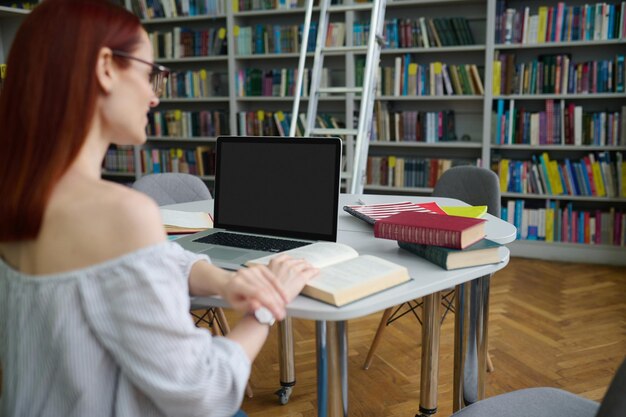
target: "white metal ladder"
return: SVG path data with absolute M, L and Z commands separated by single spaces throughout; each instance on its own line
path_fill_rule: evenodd
M 310 89 L 304 136 L 335 135 L 345 135 L 349 137 L 356 137 L 353 149 L 350 142 L 346 144 L 345 157 L 349 159 L 347 166 L 350 171 L 346 177 L 348 184 L 347 188 L 350 193 L 362 193 L 366 172 L 366 164 L 372 124 L 376 84 L 381 49 L 384 43 L 383 34 L 386 0 L 372 0 L 372 3 L 360 3 L 330 6 L 330 0 L 320 0 L 320 13 L 313 66 L 311 73 Z M 328 52 L 366 52 L 366 58 L 363 81 L 363 86 L 347 87 L 320 87 L 324 56 Z M 366 46 L 349 46 L 327 47 L 326 42 L 330 12 L 344 12 L 353 10 L 371 10 L 370 19 L 370 30 Z M 350 127 L 343 129 L 315 128 L 319 97 L 322 93 L 333 94 L 344 94 L 353 93 L 360 94 L 360 103 L 358 123 L 356 129 Z M 289 136 L 295 136 L 302 89 L 304 70 L 314 0 L 307 0 L 305 18 L 296 84 Z M 346 126 L 352 126 L 352 115 L 346 114 Z
M 345 156 L 348 160 L 347 187 L 350 193 L 362 193 L 366 174 L 366 164 L 372 125 L 375 94 L 381 47 L 384 43 L 383 34 L 386 0 L 372 0 L 372 3 L 356 3 L 330 6 L 331 0 L 320 0 L 320 12 L 313 66 L 311 73 L 309 99 L 304 136 L 341 135 L 357 139 L 347 141 L 345 149 Z M 350 87 L 320 87 L 324 54 L 331 52 L 366 52 L 366 58 L 362 86 Z M 325 47 L 330 13 L 335 12 L 357 11 L 360 10 L 371 10 L 370 19 L 370 30 L 366 46 L 353 46 Z M 345 126 L 352 126 L 344 129 L 329 129 L 315 128 L 319 96 L 324 93 L 331 94 L 360 94 L 360 103 L 357 127 L 353 129 L 353 118 L 351 114 L 346 114 Z M 279 324 L 280 388 L 276 393 L 281 404 L 287 404 L 295 383 L 295 370 L 292 326 L 291 319 L 288 317 Z M 296 133 L 308 45 L 308 41 L 313 9 L 313 0 L 307 0 L 305 17 L 293 105 L 290 125 L 289 136 L 294 137 Z

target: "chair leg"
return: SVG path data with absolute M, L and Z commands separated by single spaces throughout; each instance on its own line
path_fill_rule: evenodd
M 380 338 L 389 318 L 392 313 L 393 308 L 387 308 L 384 312 L 375 335 L 369 350 L 367 357 L 363 366 L 363 369 L 367 370 L 371 364 L 375 351 L 380 341 Z
M 487 352 L 487 372 L 491 372 L 490 373 L 494 371 L 494 367 L 490 356 L 489 352 Z
M 224 336 L 230 332 L 230 328 L 224 312 L 222 308 L 214 308 L 216 320 L 217 320 L 219 329 L 222 329 L 222 333 Z M 249 380 L 246 386 L 246 394 L 248 398 L 253 398 L 253 392 Z

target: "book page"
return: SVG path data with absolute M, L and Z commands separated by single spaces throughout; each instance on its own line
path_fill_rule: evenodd
M 269 264 L 270 260 L 282 254 L 286 254 L 297 259 L 304 259 L 317 268 L 321 268 L 353 258 L 357 257 L 358 253 L 352 248 L 343 244 L 332 242 L 316 242 L 316 243 L 279 253 L 266 256 L 246 262 L 246 265 L 255 264 L 261 264 L 265 265 Z
M 338 306 L 342 306 L 410 280 L 408 272 L 405 267 L 386 261 L 380 258 L 366 255 L 321 269 L 320 275 L 307 283 L 301 294 Z
M 329 266 L 320 271 L 320 275 L 308 283 L 307 286 L 318 288 L 324 291 L 332 293 L 343 290 L 352 288 L 357 285 L 365 283 L 394 271 L 406 270 L 406 268 L 377 257 L 364 255 L 357 258 L 351 259 L 341 263 Z
M 211 228 L 213 227 L 213 223 L 208 213 L 202 212 L 194 212 L 180 211 L 160 208 L 160 210 L 162 221 L 165 226 L 176 226 L 181 228 L 204 229 Z

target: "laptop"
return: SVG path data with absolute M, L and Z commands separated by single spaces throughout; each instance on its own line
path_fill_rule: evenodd
M 342 146 L 340 138 L 228 137 L 217 137 L 214 218 L 214 228 L 175 240 L 189 251 L 207 254 L 214 264 L 229 269 L 236 269 L 249 260 L 319 241 L 336 241 Z

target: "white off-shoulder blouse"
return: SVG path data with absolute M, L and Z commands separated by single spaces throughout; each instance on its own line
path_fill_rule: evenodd
M 188 277 L 193 263 L 206 258 L 186 251 L 174 242 L 163 242 L 87 268 L 63 273 L 38 276 L 19 273 L 0 259 L 0 359 L 2 371 L 2 391 L 0 395 L 0 416 L 90 416 L 232 416 L 239 408 L 250 370 L 251 363 L 240 345 L 222 337 L 213 337 L 207 330 L 195 327 L 189 313 Z

